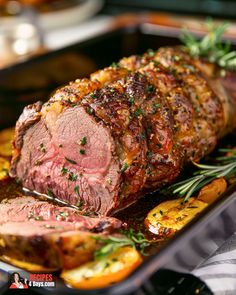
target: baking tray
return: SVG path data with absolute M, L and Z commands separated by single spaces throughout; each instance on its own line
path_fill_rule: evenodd
M 39 57 L 15 65 L 0 71 L 0 124 L 1 128 L 14 125 L 24 106 L 37 100 L 47 100 L 52 90 L 76 78 L 87 76 L 90 72 L 108 65 L 122 57 L 134 54 L 141 54 L 149 48 L 156 49 L 161 46 L 179 44 L 178 36 L 181 29 L 162 26 L 149 22 L 145 16 L 137 19 L 133 17 L 128 21 L 114 21 L 114 25 L 99 35 L 93 38 L 57 51 L 51 52 Z M 149 257 L 125 280 L 107 288 L 89 291 L 69 288 L 58 278 L 56 289 L 39 288 L 34 291 L 43 294 L 102 294 L 123 295 L 132 293 L 143 294 L 155 294 L 159 284 L 160 270 L 164 268 L 182 272 L 188 272 L 192 270 L 208 256 L 236 230 L 236 188 L 232 186 L 227 189 L 225 194 L 205 210 L 182 230 L 172 238 L 155 254 Z M 0 295 L 8 286 L 3 286 L 4 280 L 7 281 L 7 272 L 16 268 L 0 261 L 0 278 L 1 286 Z M 236 142 L 235 135 L 230 135 L 226 141 L 230 142 Z M 158 193 L 154 193 L 151 197 L 156 198 Z

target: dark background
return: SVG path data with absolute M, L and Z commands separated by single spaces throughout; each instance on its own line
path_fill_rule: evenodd
M 208 15 L 227 18 L 236 19 L 236 0 L 106 0 L 105 5 L 101 13 L 110 14 L 119 14 L 125 11 L 127 12 L 148 11 L 166 11 L 185 14 L 201 15 L 210 16 Z

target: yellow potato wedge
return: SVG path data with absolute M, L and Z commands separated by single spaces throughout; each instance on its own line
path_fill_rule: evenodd
M 14 135 L 14 128 L 7 128 L 9 129 L 4 129 L 4 130 L 0 132 L 0 154 L 1 156 L 10 157 L 12 154 L 12 142 Z
M 198 199 L 209 204 L 216 200 L 217 198 L 225 192 L 227 187 L 227 183 L 225 179 L 223 178 L 219 178 L 212 181 L 212 182 L 204 186 L 200 191 L 197 197 L 197 199 Z
M 180 199 L 171 200 L 163 202 L 150 211 L 147 216 L 145 220 L 145 225 L 149 230 L 151 232 L 159 236 L 167 236 L 171 235 L 177 231 L 181 229 L 191 220 L 205 208 L 209 205 L 202 201 L 195 198 L 190 198 L 188 202 L 184 203 L 182 198 Z
M 83 265 L 77 268 L 70 270 L 64 270 L 61 275 L 65 282 L 71 286 L 76 288 L 87 289 L 93 289 L 106 287 L 112 284 L 119 282 L 125 278 L 141 263 L 142 259 L 138 251 L 131 247 L 124 247 L 115 251 L 109 255 L 101 259 L 90 262 Z
M 0 256 L 0 260 L 4 261 L 5 262 L 16 266 L 20 268 L 27 269 L 28 271 L 37 272 L 49 272 L 54 270 L 47 268 L 40 265 L 28 262 L 21 261 L 13 258 L 11 258 L 5 255 L 1 255 L 3 256 Z
M 9 178 L 9 173 L 8 175 L 10 167 L 10 162 L 7 160 L 1 157 L 0 158 L 0 181 Z

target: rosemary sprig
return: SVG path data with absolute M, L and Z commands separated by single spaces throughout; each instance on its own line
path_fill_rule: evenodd
M 189 52 L 193 57 L 199 57 L 201 56 L 207 58 L 209 62 L 216 63 L 222 68 L 232 70 L 236 70 L 236 51 L 230 51 L 232 45 L 227 41 L 223 46 L 222 41 L 222 36 L 229 24 L 225 22 L 219 25 L 214 25 L 212 20 L 208 20 L 206 24 L 209 32 L 207 33 L 205 37 L 198 41 L 189 31 L 185 30 L 184 31 L 180 38 L 185 45 Z
M 181 197 L 185 196 L 184 201 L 185 202 L 196 192 L 201 189 L 201 188 L 215 179 L 223 177 L 227 179 L 233 176 L 236 176 L 236 150 L 232 149 L 220 149 L 219 152 L 227 153 L 225 156 L 217 157 L 217 165 L 209 165 L 193 163 L 199 170 L 195 172 L 193 177 L 174 184 L 170 186 L 168 190 L 172 191 L 173 194 L 177 194 Z
M 144 236 L 141 232 L 135 233 L 135 231 L 131 228 L 122 232 L 123 236 L 121 237 L 117 237 L 109 235 L 109 236 L 105 238 L 101 236 L 93 237 L 95 239 L 103 243 L 103 246 L 94 253 L 95 260 L 96 259 L 100 259 L 110 254 L 118 249 L 122 247 L 129 246 L 139 250 L 143 255 L 146 255 L 145 250 L 146 247 L 149 246 L 149 242 Z

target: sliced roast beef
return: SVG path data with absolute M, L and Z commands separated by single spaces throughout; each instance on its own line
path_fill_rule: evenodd
M 17 122 L 11 171 L 11 176 L 19 178 L 26 188 L 50 195 L 70 204 L 78 206 L 83 212 L 93 212 L 103 215 L 109 215 L 133 202 L 147 189 L 155 189 L 173 181 L 178 175 L 185 164 L 192 160 L 197 161 L 212 151 L 216 145 L 217 140 L 236 126 L 235 114 L 236 104 L 232 83 L 227 83 L 230 73 L 226 74 L 224 80 L 220 79 L 218 67 L 192 58 L 181 48 L 163 48 L 155 52 L 123 59 L 114 67 L 110 67 L 92 74 L 90 79 L 78 80 L 56 91 L 49 101 L 43 105 L 39 103 L 27 107 Z
M 42 201 L 29 196 L 24 196 L 12 199 L 4 200 L 0 203 L 0 255 L 2 259 L 18 266 L 22 266 L 22 262 L 28 263 L 22 267 L 30 269 L 32 263 L 38 265 L 36 269 L 42 267 L 55 270 L 63 268 L 68 268 L 77 266 L 91 259 L 96 248 L 99 247 L 99 242 L 95 239 L 98 234 L 103 235 L 116 233 L 116 230 L 120 229 L 122 224 L 118 219 L 110 217 L 98 217 L 94 218 L 80 215 L 78 210 L 73 208 L 62 206 L 58 206 L 42 200 Z
M 15 222 L 24 222 L 26 227 L 28 223 L 28 228 L 25 233 L 26 236 L 28 232 L 32 235 L 32 231 L 37 233 L 36 225 L 42 226 L 41 233 L 43 229 L 47 232 L 55 227 L 58 230 L 62 225 L 62 230 L 78 230 L 98 232 L 110 232 L 121 227 L 122 223 L 121 221 L 115 218 L 109 217 L 94 218 L 81 215 L 78 210 L 68 207 L 63 206 L 63 207 L 52 204 L 45 201 L 41 201 L 29 196 L 24 196 L 13 199 L 5 200 L 0 205 L 0 223 L 2 226 L 7 228 L 4 223 L 8 222 L 12 222 L 11 228 L 16 232 L 22 231 L 23 235 L 24 230 L 21 225 L 19 228 Z

